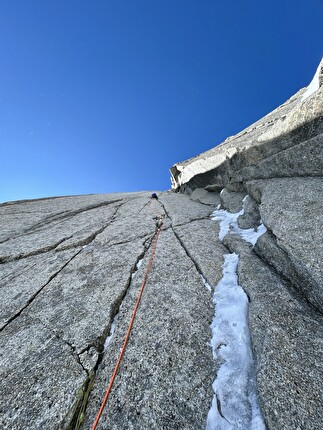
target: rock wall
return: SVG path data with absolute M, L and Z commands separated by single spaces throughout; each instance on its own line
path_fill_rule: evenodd
M 113 392 L 109 401 L 109 412 L 103 416 L 99 428 L 180 428 L 193 429 L 204 428 L 212 397 L 212 383 L 216 369 L 209 343 L 213 307 L 209 292 L 202 282 L 200 272 L 213 286 L 220 279 L 223 247 L 217 240 L 217 225 L 209 219 L 212 207 L 191 201 L 188 197 L 166 192 L 150 204 L 150 193 L 140 193 L 58 198 L 2 204 L 0 209 L 3 226 L 0 247 L 1 275 L 0 398 L 0 421 L 2 429 L 78 429 L 85 419 L 85 428 L 90 428 L 97 412 L 113 368 L 149 259 L 152 239 L 156 230 L 156 216 L 164 217 L 164 226 L 158 243 L 154 263 Z M 90 392 L 89 403 L 84 417 L 85 406 Z
M 323 167 L 323 64 L 322 60 L 311 84 L 268 115 L 235 136 L 228 138 L 224 143 L 192 159 L 176 164 L 171 168 L 173 190 L 208 200 L 208 194 L 221 192 L 221 206 L 231 212 L 238 212 L 241 208 L 241 200 L 245 195 L 244 214 L 237 219 L 241 228 L 257 228 L 262 222 L 267 230 L 251 250 L 236 234 L 228 234 L 223 242 L 231 251 L 239 254 L 239 282 L 250 298 L 249 315 L 252 340 L 256 362 L 257 380 L 261 404 L 267 426 L 271 429 L 317 429 L 323 426 L 321 421 L 323 393 L 321 385 L 322 373 L 320 369 L 323 353 L 322 341 L 323 281 L 322 259 Z
M 318 430 L 323 428 L 322 353 L 322 158 L 322 64 L 313 86 L 301 91 L 272 113 L 216 148 L 172 168 L 173 186 L 179 193 L 169 191 L 158 194 L 159 200 L 151 200 L 149 192 L 64 197 L 0 204 L 0 289 L 0 424 L 2 429 L 89 429 L 92 425 L 112 373 L 138 293 L 144 279 L 156 231 L 163 220 L 155 256 L 126 350 L 106 408 L 97 429 L 183 429 L 234 430 L 263 429 L 262 418 L 255 427 L 254 412 L 249 389 L 255 382 L 246 380 L 245 389 L 236 397 L 234 382 L 221 393 L 212 384 L 226 358 L 217 353 L 228 346 L 222 343 L 212 355 L 210 326 L 214 316 L 216 287 L 223 276 L 224 255 L 235 252 L 239 257 L 238 280 L 249 301 L 249 323 L 255 366 L 256 379 L 261 410 L 266 428 L 270 430 Z M 257 231 L 263 234 L 251 244 L 245 240 Z M 218 421 L 207 420 L 211 404 Z

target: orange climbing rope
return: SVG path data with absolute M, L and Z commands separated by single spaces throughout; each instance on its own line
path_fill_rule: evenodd
M 155 238 L 149 262 L 147 268 L 137 299 L 128 327 L 124 341 L 120 352 L 118 358 L 117 362 L 110 380 L 104 397 L 97 415 L 91 430 L 95 430 L 96 429 L 106 404 L 114 382 L 116 376 L 127 344 L 136 314 L 148 277 L 152 264 L 156 249 L 157 243 L 161 230 L 163 224 L 163 220 L 160 220 L 158 228 L 155 234 Z

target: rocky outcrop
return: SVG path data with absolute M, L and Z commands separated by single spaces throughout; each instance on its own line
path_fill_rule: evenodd
M 243 182 L 252 179 L 260 179 L 276 177 L 315 176 L 322 176 L 323 94 L 323 59 L 315 76 L 316 85 L 313 92 L 309 92 L 304 88 L 277 109 L 236 135 L 228 138 L 225 142 L 191 159 L 175 164 L 171 169 L 171 176 L 173 189 L 188 193 L 197 188 L 209 187 L 212 185 L 233 188 L 241 187 Z

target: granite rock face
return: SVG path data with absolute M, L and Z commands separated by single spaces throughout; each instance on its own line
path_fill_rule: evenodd
M 91 426 L 112 372 L 150 256 L 152 241 L 161 218 L 164 223 L 160 236 L 154 261 L 131 336 L 109 404 L 109 412 L 103 416 L 99 428 L 170 428 L 203 429 L 212 400 L 212 383 L 216 369 L 209 343 L 213 307 L 210 291 L 204 286 L 203 278 L 214 286 L 221 276 L 222 253 L 224 248 L 216 238 L 217 226 L 208 218 L 214 207 L 193 201 L 188 197 L 163 192 L 158 201 L 150 200 L 150 193 L 73 197 L 6 204 L 0 205 L 0 211 L 6 221 L 6 235 L 0 245 L 1 265 L 1 300 L 0 369 L 0 420 L 2 429 L 73 429 Z M 205 252 L 199 254 L 195 246 L 202 240 Z M 28 223 L 20 223 L 28 212 Z
M 190 430 L 205 429 L 214 394 L 218 414 L 229 430 L 250 430 L 229 423 L 212 383 L 222 364 L 212 358 L 210 325 L 215 311 L 212 295 L 223 275 L 224 256 L 229 252 L 239 254 L 238 281 L 249 299 L 249 323 L 261 411 L 267 430 L 319 430 L 323 428 L 323 395 L 322 382 L 323 334 L 322 330 L 323 288 L 322 258 L 323 168 L 322 144 L 323 128 L 323 64 L 321 64 L 312 85 L 302 90 L 280 107 L 236 136 L 230 137 L 219 147 L 172 167 L 173 186 L 179 193 L 169 191 L 158 194 L 158 200 L 150 199 L 149 192 L 63 197 L 0 204 L 0 289 L 0 427 L 5 430 L 45 429 L 75 430 L 91 428 L 115 365 L 133 309 L 149 263 L 156 231 L 161 227 L 155 255 L 124 356 L 106 407 L 97 429 L 141 429 Z M 247 242 L 255 231 L 267 230 L 251 244 Z M 221 219 L 213 220 L 210 215 L 217 209 Z M 209 430 L 219 430 L 216 424 Z
M 239 255 L 238 280 L 250 298 L 249 320 L 256 367 L 258 390 L 263 414 L 268 429 L 319 429 L 323 427 L 322 416 L 323 389 L 321 384 L 323 349 L 322 315 L 323 275 L 322 267 L 323 249 L 322 241 L 323 213 L 323 59 L 309 88 L 301 90 L 284 104 L 237 135 L 229 138 L 222 144 L 194 158 L 174 165 L 171 169 L 173 190 L 193 196 L 200 188 L 210 192 L 222 189 L 220 196 L 222 209 L 232 213 L 242 212 L 237 219 L 237 225 L 224 237 L 223 245 Z M 254 247 L 245 243 L 239 236 L 239 229 L 256 229 L 263 224 L 266 228 L 266 233 L 259 237 Z

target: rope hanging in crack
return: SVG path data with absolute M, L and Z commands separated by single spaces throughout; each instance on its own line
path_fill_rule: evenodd
M 124 340 L 121 350 L 118 357 L 117 362 L 110 380 L 104 397 L 97 415 L 94 422 L 91 430 L 95 430 L 96 429 L 106 404 L 114 382 L 116 376 L 127 344 L 136 314 L 148 277 L 151 268 L 155 253 L 159 236 L 164 222 L 160 219 L 158 227 L 155 234 L 155 238 L 152 249 L 151 255 L 143 281 L 141 285 L 135 306 L 131 316 L 127 331 Z

